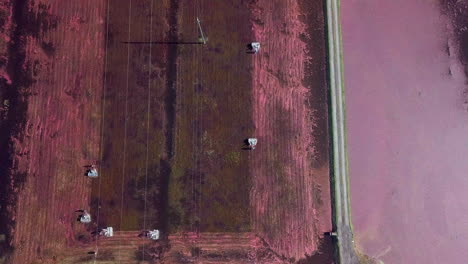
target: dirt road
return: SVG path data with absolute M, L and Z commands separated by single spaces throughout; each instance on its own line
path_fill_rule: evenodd
M 346 140 L 346 130 L 345 126 L 346 122 L 343 77 L 342 54 L 342 42 L 341 38 L 339 1 L 335 0 L 328 0 L 326 5 L 328 30 L 328 42 L 329 46 L 328 50 L 329 58 L 331 110 L 331 122 L 333 154 L 333 188 L 334 210 L 334 225 L 337 232 L 339 263 L 359 263 L 354 251 L 352 227 L 351 223 L 348 168 Z

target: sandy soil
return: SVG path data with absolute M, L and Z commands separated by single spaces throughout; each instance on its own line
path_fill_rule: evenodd
M 357 245 L 364 253 L 389 263 L 463 263 L 468 256 L 464 247 L 467 243 L 468 237 L 466 205 L 466 190 L 468 183 L 466 176 L 467 164 L 463 157 L 468 156 L 467 145 L 468 122 L 466 107 L 466 77 L 457 43 L 453 37 L 454 26 L 441 11 L 437 1 L 342 1 L 344 54 L 347 107 L 352 214 Z M 457 30 L 464 28 L 457 25 Z
M 313 10 L 317 20 L 311 32 L 301 19 L 304 11 L 296 1 L 258 1 L 253 7 L 253 28 L 256 40 L 262 43 L 262 52 L 254 56 L 253 91 L 253 116 L 255 128 L 255 135 L 259 140 L 259 147 L 251 155 L 251 162 L 253 181 L 251 196 L 254 229 L 279 253 L 290 258 L 300 259 L 318 249 L 319 238 L 326 232 L 331 230 L 331 209 L 329 189 L 328 139 L 326 122 L 320 122 L 319 118 L 327 115 L 326 99 L 324 36 L 323 31 L 318 30 L 323 23 L 321 6 L 317 5 Z M 307 63 L 322 65 L 323 67 L 307 68 Z M 317 134 L 317 130 L 325 132 Z

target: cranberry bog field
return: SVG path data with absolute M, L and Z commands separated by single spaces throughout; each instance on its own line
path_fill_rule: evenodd
M 386 263 L 464 263 L 468 256 L 465 248 L 468 241 L 467 208 L 466 192 L 468 181 L 466 176 L 467 164 L 463 158 L 468 154 L 466 146 L 468 128 L 466 75 L 467 69 L 467 19 L 468 9 L 466 1 L 346 1 L 342 1 L 344 58 L 347 106 L 351 201 L 356 244 L 361 252 Z
M 1 260 L 8 263 L 333 263 L 333 243 L 323 234 L 331 230 L 331 213 L 325 31 L 322 1 L 226 1 L 204 0 L 195 1 L 139 0 L 106 1 L 1 0 L 2 35 L 1 96 L 3 105 L 1 143 L 5 150 L 1 170 L 2 195 Z M 161 239 L 155 242 L 138 236 L 140 231 L 159 228 Z M 92 222 L 85 225 L 77 221 L 77 208 L 90 211 Z M 100 177 L 93 179 L 85 177 L 86 165 L 97 164 Z M 107 226 L 115 228 L 114 236 L 107 238 L 92 234 Z M 262 44 L 259 54 L 250 54 L 246 45 L 257 40 Z M 255 136 L 259 143 L 255 150 L 248 150 L 243 141 Z M 202 44 L 198 18 L 207 44 Z

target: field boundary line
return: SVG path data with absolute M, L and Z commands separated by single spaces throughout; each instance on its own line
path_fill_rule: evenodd
M 101 112 L 102 113 L 101 122 L 100 148 L 99 149 L 99 159 L 100 165 L 102 164 L 104 140 L 104 133 L 105 109 L 105 105 L 107 85 L 107 78 L 108 56 L 108 40 L 109 32 L 110 4 L 110 0 L 107 0 L 106 21 L 106 26 L 105 47 L 104 54 L 105 58 L 104 67 L 104 71 L 103 88 Z M 100 203 L 101 193 L 101 179 L 103 175 L 102 174 L 98 178 L 98 200 L 97 204 L 96 229 L 96 233 L 100 232 L 99 231 Z M 95 252 L 98 252 L 99 242 L 99 238 L 97 236 L 95 246 Z M 96 263 L 97 254 L 95 254 L 93 263 Z
M 125 97 L 125 105 L 124 128 L 123 151 L 122 177 L 121 198 L 120 225 L 118 230 L 122 231 L 123 216 L 124 196 L 124 182 L 125 178 L 126 160 L 127 135 L 127 130 L 128 108 L 128 99 L 129 81 L 130 59 L 130 46 L 132 45 L 127 45 L 127 77 Z M 128 29 L 128 42 L 130 42 L 131 34 L 131 22 L 132 4 L 132 0 L 129 0 L 129 6 Z M 118 250 L 119 263 L 121 263 L 121 247 Z M 120 246 L 123 245 L 121 240 Z
M 191 200 L 192 206 L 190 214 L 190 231 L 193 232 L 195 231 L 194 223 L 195 221 L 195 216 L 197 208 L 195 190 L 195 176 L 196 170 L 195 166 L 190 172 L 191 188 Z M 194 84 L 192 88 L 193 94 L 193 103 L 195 103 L 197 99 L 196 96 L 197 86 L 202 85 L 198 81 L 198 77 L 196 73 L 197 71 L 198 64 L 196 63 L 196 59 L 197 55 L 195 50 L 191 55 L 193 62 L 195 65 L 195 71 L 191 73 L 194 80 L 195 86 Z M 197 147 L 195 139 L 196 139 L 196 130 L 195 126 L 191 127 L 192 139 L 191 143 L 192 147 L 192 161 L 195 165 L 196 157 L 196 151 Z M 198 17 L 198 1 L 193 1 L 194 15 Z M 198 29 L 196 29 L 196 33 L 198 37 Z
M 197 171 L 199 178 L 199 200 L 198 221 L 197 236 L 201 235 L 200 234 L 200 230 L 202 218 L 202 198 L 203 188 L 202 181 L 201 162 L 201 158 L 199 154 L 197 161 Z M 199 127 L 198 132 L 200 137 L 199 138 L 199 148 L 203 154 L 203 118 L 202 120 L 203 112 L 203 103 L 200 99 L 198 102 L 199 104 L 198 109 Z M 197 78 L 202 86 L 202 79 L 203 63 L 202 58 L 203 60 L 203 47 L 204 46 L 200 45 L 196 48 L 200 51 L 197 52 L 198 56 L 198 76 Z M 199 11 L 199 16 L 204 16 L 203 4 L 203 0 L 200 0 Z
M 148 177 L 149 155 L 149 133 L 150 129 L 149 128 L 150 124 L 151 94 L 151 84 L 152 62 L 152 34 L 153 12 L 153 6 L 154 0 L 149 0 L 151 1 L 150 12 L 150 23 L 149 46 L 148 77 L 148 89 L 147 112 L 147 120 L 146 151 L 146 155 L 145 178 L 144 201 L 143 229 L 146 230 L 147 204 L 147 193 Z M 145 244 L 143 244 L 143 249 L 142 258 L 145 262 Z

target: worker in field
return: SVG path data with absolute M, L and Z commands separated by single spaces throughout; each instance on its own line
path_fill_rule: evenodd
M 253 42 L 248 45 L 249 53 L 255 53 L 255 54 L 259 52 L 260 50 L 260 43 L 258 42 Z
M 245 147 L 242 149 L 253 150 L 256 148 L 258 140 L 256 139 L 258 138 L 248 138 L 244 140 Z
M 90 167 L 89 168 L 86 172 L 86 176 L 90 177 L 91 178 L 97 178 L 98 176 L 97 166 L 93 164 L 86 167 Z

